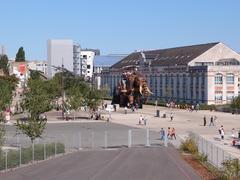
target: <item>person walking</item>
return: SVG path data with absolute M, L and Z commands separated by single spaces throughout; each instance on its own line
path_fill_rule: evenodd
M 147 123 L 147 119 L 146 116 L 143 118 L 144 123 L 145 127 Z
M 235 128 L 232 128 L 231 133 L 232 138 L 234 139 L 236 137 L 235 134 Z
M 127 113 L 127 107 L 125 105 L 124 112 L 126 115 Z
M 213 119 L 214 121 L 213 116 L 211 116 L 210 121 L 209 127 L 210 126 L 212 126 L 210 125 L 214 126 Z
M 165 132 L 163 128 L 161 128 L 160 133 L 160 140 L 164 140 Z
M 206 126 L 206 116 L 204 114 L 203 121 L 203 125 Z
M 139 123 L 137 124 L 141 125 L 143 120 L 143 116 L 141 114 L 139 118 Z
M 171 140 L 173 136 L 174 137 L 176 141 L 176 138 L 175 129 L 176 128 L 172 127 L 171 134 Z
M 222 125 L 221 128 L 221 139 L 224 140 L 224 137 L 225 133 Z
M 168 127 L 168 132 L 167 136 L 169 140 L 172 136 L 171 137 L 172 132 L 171 134 L 171 129 L 172 128 Z
M 174 120 L 173 119 L 173 113 L 171 113 L 170 116 L 170 121 Z

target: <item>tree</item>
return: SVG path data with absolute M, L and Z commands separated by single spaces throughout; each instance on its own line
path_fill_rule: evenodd
M 6 107 L 10 105 L 12 98 L 12 92 L 15 88 L 18 80 L 17 79 L 15 76 L 4 76 L 0 77 L 0 123 L 3 122 L 4 118 L 3 116 L 3 112 L 6 108 Z M 0 125 L 0 151 L 4 142 L 5 130 L 3 125 L 1 123 Z
M 18 52 L 17 52 L 15 61 L 18 62 L 24 62 L 25 60 L 25 52 L 23 48 L 24 47 L 20 47 L 18 50 Z
M 41 137 L 44 130 L 46 126 L 46 123 L 41 115 L 43 113 L 48 111 L 52 109 L 51 100 L 52 102 L 52 95 L 49 91 L 49 81 L 45 81 L 43 80 L 38 76 L 36 76 L 36 74 L 31 72 L 30 78 L 28 81 L 28 89 L 26 93 L 25 92 L 25 97 L 23 103 L 23 109 L 28 112 L 28 114 L 27 121 L 22 121 L 18 118 L 16 125 L 18 130 L 25 134 L 30 138 L 32 143 L 37 138 Z
M 231 107 L 234 109 L 240 109 L 240 96 L 239 96 L 234 99 L 233 100 L 231 104 Z
M 3 55 L 1 56 L 0 57 L 0 69 L 3 69 L 4 74 L 8 75 L 9 74 L 8 59 L 7 55 Z

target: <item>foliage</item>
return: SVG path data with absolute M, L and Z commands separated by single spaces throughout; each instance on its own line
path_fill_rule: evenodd
M 182 142 L 180 146 L 180 150 L 185 152 L 193 154 L 197 154 L 198 152 L 198 148 L 195 141 L 191 138 L 187 138 L 186 140 Z
M 8 168 L 13 168 L 19 166 L 20 162 L 20 155 L 18 150 L 9 150 L 8 153 Z M 38 161 L 39 160 L 44 160 L 44 145 L 42 144 L 35 144 L 34 147 L 34 159 Z M 32 160 L 32 146 L 27 148 L 22 148 L 22 162 L 20 163 L 25 164 L 30 163 Z M 46 158 L 50 157 L 54 155 L 55 155 L 55 143 L 48 143 L 50 144 L 46 144 L 45 149 L 46 147 Z M 56 143 L 56 153 L 59 154 L 60 154 L 65 152 L 65 148 L 64 144 L 60 143 Z M 4 170 L 5 168 L 5 158 L 3 152 L 0 152 L 0 170 Z
M 223 167 L 223 175 L 226 179 L 231 180 L 236 180 L 240 179 L 240 164 L 239 159 L 234 159 L 232 160 L 227 160 L 222 163 Z
M 8 75 L 9 74 L 8 59 L 7 55 L 3 55 L 1 56 L 0 57 L 0 69 L 3 69 L 4 74 Z
M 31 72 L 30 78 L 28 81 L 28 89 L 26 93 L 25 92 L 25 97 L 23 101 L 23 109 L 27 111 L 29 114 L 27 121 L 24 122 L 18 119 L 16 125 L 18 130 L 23 132 L 25 134 L 30 138 L 32 142 L 36 138 L 41 137 L 46 125 L 46 123 L 42 117 L 40 117 L 41 114 L 52 109 L 51 101 L 54 96 L 54 94 L 51 90 L 53 89 L 53 84 L 49 83 L 49 81 L 45 81 L 43 80 L 33 72 Z
M 240 96 L 239 96 L 234 99 L 233 100 L 231 104 L 231 107 L 234 109 L 240 109 Z
M 17 54 L 16 55 L 15 61 L 18 62 L 24 62 L 25 60 L 25 52 L 23 48 L 24 47 L 20 47 L 18 50 Z
M 39 117 L 32 115 L 34 116 L 27 116 L 29 117 L 25 120 L 27 121 L 22 121 L 19 119 L 17 119 L 17 123 L 16 124 L 17 130 L 23 131 L 22 132 L 22 133 L 27 135 L 31 140 L 32 143 L 36 138 L 41 138 L 41 136 L 44 130 L 46 125 L 46 121 L 44 121 L 44 119 L 38 116 Z
M 94 89 L 90 90 L 87 94 L 86 99 L 85 98 L 86 103 L 90 110 L 95 111 L 96 111 L 98 107 L 101 103 L 102 99 L 101 95 L 101 91 L 96 89 Z
M 1 112 L 9 105 L 10 105 L 12 98 L 12 92 L 15 88 L 17 81 L 17 79 L 13 76 L 7 77 L 9 76 L 4 77 L 6 76 L 1 76 L 0 79 L 0 93 L 1 91 L 0 96 L 0 112 Z
M 202 162 L 207 162 L 208 158 L 208 156 L 204 154 L 196 154 L 195 157 L 196 159 Z
M 200 104 L 199 109 L 202 110 L 216 110 L 216 106 L 214 105 Z

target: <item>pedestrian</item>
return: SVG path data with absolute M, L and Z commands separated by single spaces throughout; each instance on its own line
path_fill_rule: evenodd
M 116 104 L 113 104 L 114 111 L 116 112 Z
M 198 103 L 196 106 L 196 111 L 199 111 L 200 109 L 200 105 Z
M 223 126 L 221 126 L 221 139 L 224 140 L 224 136 L 225 132 L 224 131 Z
M 124 111 L 126 115 L 127 113 L 127 107 L 125 105 Z
M 173 113 L 171 113 L 170 115 L 170 119 L 172 122 L 173 118 Z
M 213 116 L 211 116 L 210 121 L 209 127 L 210 126 L 212 126 L 210 125 L 214 126 L 213 120 Z
M 163 128 L 161 128 L 160 133 L 160 140 L 164 140 L 165 132 Z
M 194 109 L 194 105 L 191 106 L 191 110 L 193 113 Z
M 206 126 L 206 116 L 204 114 L 203 121 L 204 126 Z
M 143 118 L 144 123 L 145 127 L 147 123 L 147 119 L 146 116 Z
M 171 129 L 172 128 L 168 127 L 168 133 L 167 136 L 169 140 L 171 137 Z
M 232 128 L 231 133 L 233 135 L 231 135 L 233 139 L 236 137 L 235 134 L 235 128 Z
M 141 125 L 143 120 L 143 118 L 141 114 L 139 118 L 139 123 L 137 124 Z
M 176 139 L 175 129 L 176 128 L 172 127 L 171 134 L 171 140 L 172 138 L 173 137 Z

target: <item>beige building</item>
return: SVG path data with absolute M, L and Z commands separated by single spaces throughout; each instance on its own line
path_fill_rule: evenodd
M 136 70 L 142 73 L 147 78 L 149 86 L 153 94 L 150 99 L 154 100 L 159 99 L 167 101 L 190 103 L 197 104 L 197 103 L 214 104 L 223 104 L 230 103 L 232 99 L 240 94 L 239 83 L 240 85 L 240 55 L 230 48 L 220 42 L 212 43 L 189 46 L 165 49 L 144 51 L 140 52 L 135 52 L 122 59 L 122 60 L 115 64 L 108 70 L 101 72 L 102 79 L 101 86 L 109 86 L 111 96 L 114 92 L 114 89 L 121 78 L 122 72 Z

